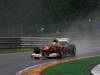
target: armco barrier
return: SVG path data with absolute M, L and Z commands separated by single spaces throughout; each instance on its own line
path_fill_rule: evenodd
M 4 37 L 0 37 L 0 49 L 7 49 L 18 48 L 19 45 L 20 47 L 21 40 L 20 42 L 20 38 L 9 38 L 11 37 L 8 38 Z
M 43 37 L 0 37 L 0 49 L 10 49 L 23 48 L 33 48 L 35 46 L 42 46 L 47 44 L 52 41 L 53 38 Z

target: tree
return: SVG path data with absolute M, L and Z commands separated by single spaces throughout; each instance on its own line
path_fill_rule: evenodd
M 50 22 L 52 21 L 54 22 L 58 22 L 56 23 L 66 20 L 66 18 L 70 18 L 71 15 L 71 18 L 80 14 L 80 12 L 86 12 L 86 13 L 92 10 L 94 10 L 92 9 L 97 7 L 97 4 L 98 0 L 48 0 L 48 6 L 49 16 L 50 20 L 49 18 Z

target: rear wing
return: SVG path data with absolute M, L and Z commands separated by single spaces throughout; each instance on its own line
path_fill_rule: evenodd
M 71 42 L 69 38 L 55 38 L 60 42 L 65 42 L 70 43 Z

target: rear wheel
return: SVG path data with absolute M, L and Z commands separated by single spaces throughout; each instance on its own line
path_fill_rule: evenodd
M 73 44 L 71 45 L 70 46 L 69 52 L 71 56 L 75 57 L 76 55 L 76 46 Z

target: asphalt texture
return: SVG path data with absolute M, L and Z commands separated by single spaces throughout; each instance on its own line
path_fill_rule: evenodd
M 25 68 L 26 67 L 27 67 L 38 64 L 48 61 L 46 60 L 31 60 L 30 58 L 30 54 L 32 53 L 27 52 L 29 53 L 21 53 L 7 54 L 0 54 L 0 75 L 16 75 L 16 71 L 17 72 L 20 70 Z
M 76 45 L 76 57 L 85 56 L 93 56 L 99 54 L 100 54 L 100 29 L 99 29 L 100 27 L 95 27 L 94 29 L 90 30 L 88 29 L 92 26 L 91 25 L 87 27 L 87 26 L 77 24 L 71 27 L 70 28 L 67 33 L 68 34 L 64 34 L 64 36 L 60 35 L 63 37 L 67 37 L 71 38 L 72 42 L 72 43 Z M 0 75 L 16 75 L 16 71 L 17 72 L 27 67 L 36 65 L 47 62 L 57 60 L 55 59 L 48 59 L 44 60 L 40 59 L 42 60 L 37 60 L 33 59 L 33 60 L 30 58 L 31 52 L 27 52 L 29 53 L 21 53 L 5 54 L 0 54 Z M 65 59 L 69 59 L 73 57 L 69 57 L 67 58 L 67 56 Z M 80 20 L 79 22 L 81 23 Z M 80 28 L 81 27 L 83 28 Z
M 29 53 L 19 53 L 5 54 L 0 54 L 0 75 L 16 75 L 16 71 L 17 72 L 27 67 L 36 65 L 47 62 L 56 60 L 58 59 L 44 59 L 46 60 L 42 59 L 38 60 L 34 59 L 32 60 L 30 57 L 30 56 L 32 52 L 27 52 Z M 76 41 L 72 42 L 75 43 L 77 47 L 77 52 L 76 50 L 77 54 L 77 57 L 84 56 L 93 56 L 99 54 L 100 54 L 100 50 L 99 52 L 100 48 L 99 47 L 95 47 L 95 44 L 97 44 L 97 41 L 96 43 L 92 43 L 92 47 L 90 42 L 90 45 L 87 40 L 85 41 L 86 40 L 83 41 L 82 40 L 75 42 Z M 71 57 L 67 57 L 64 59 L 69 59 L 73 57 Z
M 32 60 L 30 57 L 30 56 L 32 52 L 28 52 L 26 53 L 19 53 L 5 54 L 0 54 L 0 75 L 16 75 L 16 71 L 17 72 L 27 67 L 28 67 L 44 63 L 51 61 L 58 60 L 56 59 L 44 59 L 46 60 L 42 59 L 38 60 L 34 59 Z M 93 56 L 99 54 L 100 54 L 100 45 L 99 47 L 100 43 L 100 42 L 97 37 L 93 36 L 95 37 L 91 37 L 87 36 L 89 37 L 85 36 L 84 38 L 80 36 L 81 37 L 75 38 L 73 39 L 73 43 L 75 44 L 77 49 L 76 51 L 76 55 L 77 57 L 84 56 Z M 73 57 L 67 57 L 64 59 L 69 59 Z

